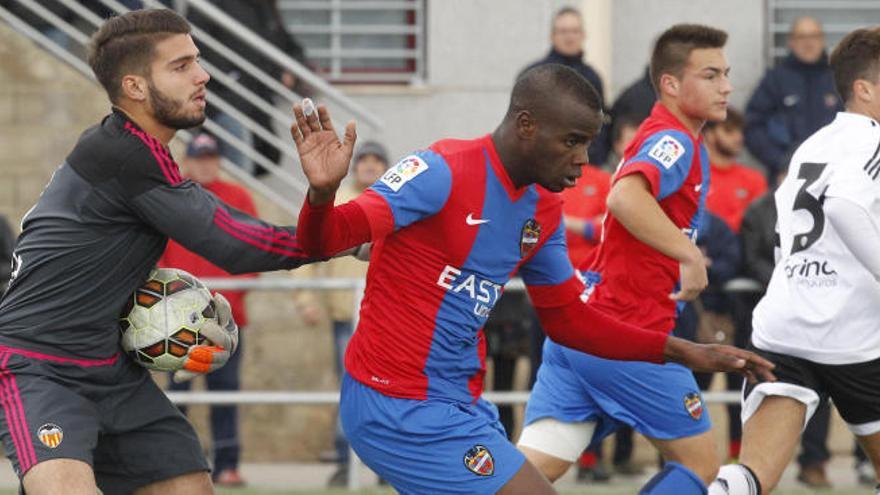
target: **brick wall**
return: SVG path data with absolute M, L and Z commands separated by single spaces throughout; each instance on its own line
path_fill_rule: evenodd
M 109 103 L 100 87 L 14 31 L 6 24 L 0 23 L 0 168 L 0 211 L 16 229 L 21 217 L 34 203 L 54 170 L 63 160 L 83 130 L 99 121 L 109 110 Z M 262 292 L 249 294 L 248 301 L 251 324 L 242 335 L 244 358 L 243 387 L 252 390 L 333 390 L 336 386 L 332 360 L 332 347 L 329 325 L 311 328 L 301 325 L 291 302 L 291 292 Z M 247 406 L 240 409 L 245 460 L 274 461 L 314 459 L 320 451 L 331 447 L 334 424 L 333 409 L 325 407 Z M 290 224 L 294 218 L 257 196 L 258 207 L 265 219 Z M 193 407 L 191 414 L 202 438 L 208 440 L 207 407 Z M 171 149 L 180 150 L 179 144 Z

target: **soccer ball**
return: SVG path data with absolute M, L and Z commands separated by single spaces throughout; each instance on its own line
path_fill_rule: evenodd
M 150 273 L 147 281 L 130 296 L 119 320 L 122 347 L 134 360 L 146 368 L 161 371 L 175 371 L 182 369 L 188 351 L 191 346 L 205 343 L 207 339 L 200 332 L 207 320 L 217 321 L 215 304 L 210 292 L 201 281 L 185 271 L 172 268 L 157 268 Z

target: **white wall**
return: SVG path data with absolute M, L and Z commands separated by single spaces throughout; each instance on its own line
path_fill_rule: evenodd
M 363 130 L 361 137 L 377 137 L 388 145 L 392 155 L 398 157 L 412 150 L 427 146 L 436 140 L 447 137 L 475 137 L 492 131 L 505 113 L 514 78 L 527 64 L 544 56 L 549 47 L 551 15 L 567 2 L 557 0 L 427 0 L 427 75 L 424 87 L 380 87 L 372 86 L 341 88 L 385 121 L 386 127 L 381 136 L 376 136 L 368 129 Z
M 587 25 L 587 58 L 606 79 L 606 98 L 612 99 L 623 88 L 642 75 L 654 38 L 667 27 L 680 22 L 699 22 L 725 29 L 730 35 L 727 51 L 735 90 L 732 100 L 741 109 L 763 71 L 764 4 L 762 0 L 725 1 L 702 0 L 427 0 L 427 75 L 424 87 L 392 86 L 370 86 L 341 88 L 386 121 L 385 131 L 380 135 L 364 127 L 360 138 L 378 138 L 387 144 L 395 158 L 445 137 L 474 137 L 492 131 L 503 115 L 514 78 L 526 64 L 543 56 L 548 49 L 551 17 L 559 7 L 570 4 L 582 9 Z
M 612 15 L 612 58 L 613 62 L 611 93 L 616 94 L 641 76 L 648 61 L 653 42 L 660 33 L 672 25 L 685 22 L 705 24 L 725 30 L 729 35 L 726 52 L 731 69 L 731 76 L 734 92 L 731 99 L 734 106 L 742 110 L 764 70 L 765 7 L 763 0 L 722 1 L 714 0 L 615 0 Z

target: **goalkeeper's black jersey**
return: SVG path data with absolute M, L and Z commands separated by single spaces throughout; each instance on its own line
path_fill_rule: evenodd
M 309 261 L 298 245 L 294 228 L 270 225 L 226 205 L 197 184 L 182 177 L 167 148 L 143 131 L 121 111 L 115 110 L 99 124 L 85 131 L 68 157 L 56 171 L 34 207 L 23 217 L 22 232 L 15 247 L 12 278 L 0 304 L 0 345 L 10 345 L 88 358 L 103 358 L 117 353 L 119 344 L 118 319 L 127 297 L 143 282 L 163 252 L 169 237 L 229 272 L 236 273 L 291 269 Z

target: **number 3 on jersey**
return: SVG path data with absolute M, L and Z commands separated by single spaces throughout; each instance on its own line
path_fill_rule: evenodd
M 807 189 L 818 180 L 828 163 L 814 163 L 806 162 L 801 164 L 799 171 L 798 178 L 804 181 L 795 198 L 793 205 L 793 211 L 805 210 L 812 216 L 813 224 L 811 230 L 805 233 L 795 235 L 793 239 L 791 255 L 806 250 L 820 238 L 824 230 L 825 218 L 822 206 L 824 202 L 824 190 L 818 199 L 809 193 Z

